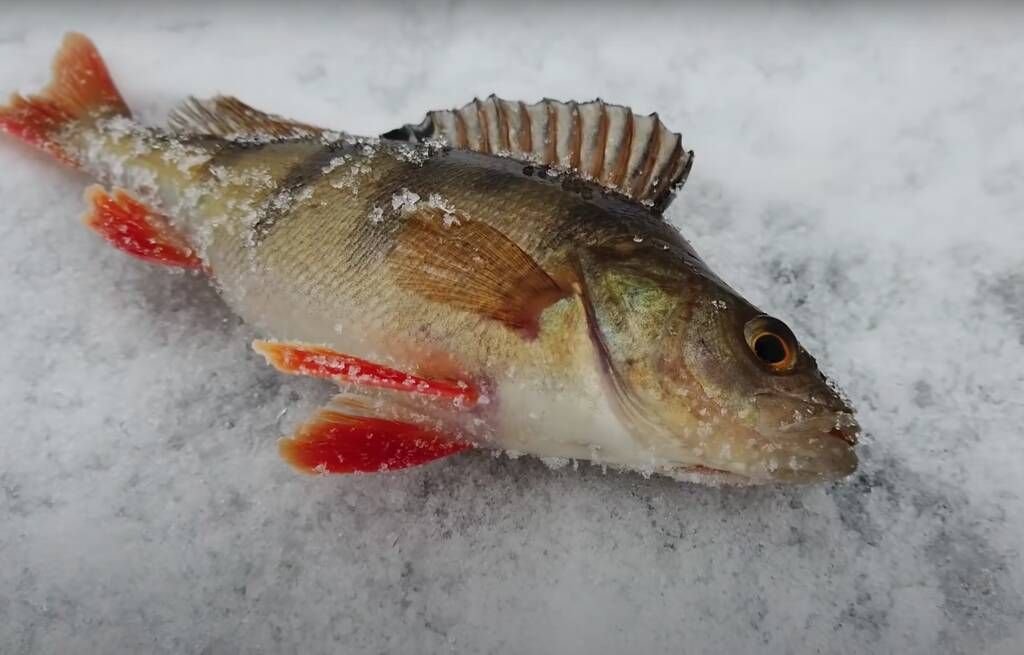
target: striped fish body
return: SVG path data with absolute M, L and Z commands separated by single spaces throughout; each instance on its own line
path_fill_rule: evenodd
M 316 344 L 417 374 L 473 379 L 485 385 L 490 402 L 480 413 L 486 419 L 461 434 L 478 444 L 551 457 L 592 458 L 626 465 L 651 467 L 654 457 L 640 450 L 613 408 L 579 294 L 561 294 L 539 315 L 535 334 L 527 334 L 458 301 L 461 279 L 453 279 L 449 297 L 432 300 L 402 280 L 433 264 L 410 248 L 409 227 L 425 213 L 457 241 L 464 222 L 482 223 L 513 243 L 568 290 L 589 242 L 629 244 L 631 250 L 669 248 L 691 264 L 699 261 L 678 235 L 644 207 L 602 194 L 596 187 L 530 164 L 473 153 L 367 139 L 344 139 L 326 144 L 319 140 L 239 146 L 218 144 L 210 160 L 190 173 L 189 189 L 204 189 L 199 195 L 161 186 L 161 203 L 182 219 L 177 224 L 199 251 L 225 299 L 242 317 L 275 339 Z M 124 169 L 153 167 L 159 180 L 165 155 L 146 152 Z M 492 274 L 481 262 L 481 270 L 467 273 Z
M 174 114 L 170 130 L 134 123 L 89 40 L 73 34 L 57 58 L 55 83 L 41 95 L 0 108 L 0 127 L 121 190 L 90 189 L 87 223 L 119 248 L 149 261 L 205 270 L 230 306 L 271 340 L 255 346 L 282 371 L 330 378 L 348 389 L 281 446 L 284 457 L 303 470 L 327 472 L 376 471 L 419 464 L 475 446 L 553 458 L 573 458 L 704 481 L 750 483 L 831 479 L 854 470 L 857 426 L 851 411 L 785 325 L 754 308 L 714 275 L 660 214 L 688 172 L 693 157 L 657 118 L 605 103 L 517 103 L 491 97 L 372 138 L 354 137 L 259 112 L 231 98 L 189 102 Z

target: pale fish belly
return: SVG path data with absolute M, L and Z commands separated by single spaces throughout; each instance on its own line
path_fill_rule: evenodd
M 591 376 L 578 379 L 573 387 L 555 391 L 534 380 L 507 380 L 497 389 L 498 407 L 494 415 L 496 429 L 491 446 L 513 454 L 529 454 L 544 458 L 582 460 L 626 466 L 642 470 L 655 470 L 664 464 L 653 457 L 630 433 L 612 407 L 604 383 L 596 372 Z

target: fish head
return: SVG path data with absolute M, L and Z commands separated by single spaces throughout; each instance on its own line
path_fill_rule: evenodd
M 695 299 L 685 317 L 679 316 L 679 331 L 683 336 L 679 356 L 662 360 L 668 365 L 660 369 L 665 380 L 698 396 L 705 416 L 717 413 L 723 426 L 722 443 L 708 443 L 721 454 L 723 447 L 729 456 L 714 461 L 721 469 L 753 479 L 783 482 L 800 482 L 841 478 L 855 471 L 858 462 L 854 450 L 860 430 L 852 409 L 840 391 L 821 373 L 815 360 L 784 322 L 761 311 L 715 280 L 707 280 L 701 285 L 705 292 Z M 697 431 L 706 430 L 698 419 Z
M 588 318 L 621 417 L 636 439 L 648 449 L 661 472 L 686 478 L 689 472 L 734 483 L 795 483 L 839 479 L 857 468 L 856 446 L 859 427 L 848 402 L 820 371 L 816 362 L 785 323 L 757 309 L 710 272 L 689 249 L 683 258 L 648 257 L 605 260 L 590 269 L 587 294 Z

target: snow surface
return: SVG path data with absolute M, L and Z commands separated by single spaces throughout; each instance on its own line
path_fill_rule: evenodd
M 669 215 L 719 273 L 754 302 L 785 318 L 852 398 L 868 433 L 859 472 L 844 484 L 803 488 L 707 488 L 654 478 L 471 453 L 411 471 L 368 477 L 301 478 L 277 459 L 275 439 L 329 396 L 326 384 L 277 375 L 247 345 L 254 334 L 229 313 L 202 279 L 131 262 L 77 225 L 85 179 L 5 140 L 0 145 L 0 329 L 6 357 L 0 387 L 0 650 L 4 653 L 228 653 L 232 652 L 459 653 L 1021 653 L 1024 636 L 1024 383 L 1024 10 L 995 5 L 958 10 L 934 6 L 817 8 L 726 3 L 718 9 L 472 3 L 381 9 L 276 3 L 155 9 L 144 5 L 28 7 L 7 2 L 0 23 L 0 91 L 35 90 L 47 80 L 49 60 L 64 29 L 78 29 L 94 37 L 131 105 L 157 122 L 186 94 L 234 93 L 255 106 L 357 133 L 375 134 L 494 91 L 505 98 L 602 98 L 659 114 L 697 153 L 693 174 Z

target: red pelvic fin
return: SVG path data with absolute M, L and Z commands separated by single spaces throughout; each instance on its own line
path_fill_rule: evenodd
M 40 94 L 26 98 L 17 94 L 13 95 L 9 104 L 0 108 L 0 129 L 70 164 L 75 164 L 61 147 L 57 137 L 62 129 L 76 120 L 92 116 L 130 115 L 128 108 L 113 83 L 102 59 L 92 42 L 82 34 L 68 33 L 53 62 L 53 75 L 51 83 Z
M 269 363 L 282 372 L 324 378 L 371 387 L 413 392 L 424 395 L 446 398 L 467 408 L 477 404 L 480 394 L 474 386 L 462 381 L 439 379 L 430 379 L 412 375 L 358 358 L 336 352 L 326 348 L 295 343 L 271 342 L 258 340 L 253 342 L 253 348 L 265 357 Z
M 298 470 L 308 473 L 370 473 L 401 469 L 419 465 L 472 448 L 471 444 L 452 439 L 439 432 L 409 423 L 378 418 L 350 415 L 326 409 L 320 411 L 313 420 L 300 427 L 292 437 L 281 440 L 279 446 L 282 457 Z
M 84 218 L 86 224 L 118 249 L 142 260 L 177 267 L 192 269 L 201 268 L 202 262 L 181 238 L 173 230 L 164 217 L 154 212 L 123 190 L 116 189 L 112 196 L 97 184 L 87 188 L 85 195 L 90 208 Z

